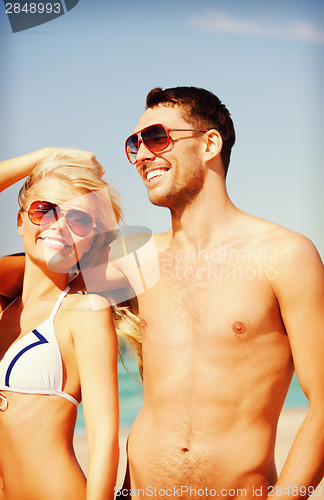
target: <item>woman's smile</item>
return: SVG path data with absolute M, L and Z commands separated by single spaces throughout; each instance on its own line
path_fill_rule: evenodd
M 43 237 L 43 235 L 40 239 L 42 240 L 43 244 L 52 249 L 57 250 L 61 250 L 65 248 L 70 248 L 71 250 L 72 246 L 67 244 L 63 238 L 53 237 Z

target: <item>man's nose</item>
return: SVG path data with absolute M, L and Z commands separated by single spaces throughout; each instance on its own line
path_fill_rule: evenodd
M 155 153 L 151 152 L 145 145 L 142 139 L 143 138 L 140 138 L 138 144 L 138 148 L 136 158 L 136 166 L 139 166 L 141 161 L 150 159 L 150 160 L 156 156 Z

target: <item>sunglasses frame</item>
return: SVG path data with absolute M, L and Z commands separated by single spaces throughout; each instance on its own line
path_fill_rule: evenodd
M 138 143 L 137 146 L 136 157 L 141 143 L 141 141 L 149 151 L 154 154 L 162 151 L 166 149 L 169 145 L 172 138 L 169 133 L 175 131 L 184 131 L 201 132 L 205 133 L 209 130 L 191 129 L 170 129 L 166 127 L 160 123 L 156 123 L 143 128 L 139 131 L 130 135 L 125 142 L 125 150 L 126 156 L 128 160 L 132 165 L 136 164 L 137 160 L 136 158 L 134 162 L 130 160 L 127 150 L 127 143 L 131 137 L 137 136 Z M 145 130 L 158 126 L 163 128 L 166 134 L 167 138 L 167 144 L 160 149 L 153 149 L 148 146 L 143 139 L 142 134 Z
M 63 215 L 69 228 L 75 235 L 81 237 L 85 237 L 89 235 L 92 228 L 96 228 L 96 225 L 91 216 L 87 212 L 77 209 L 70 209 L 65 211 L 58 205 L 52 202 L 45 200 L 36 200 L 30 204 L 24 211 L 26 211 L 29 219 L 34 225 L 39 226 L 45 226 L 50 225 L 58 221 Z M 91 220 L 91 226 L 89 232 L 83 235 L 76 232 L 70 224 L 69 220 L 67 216 L 71 212 L 79 212 L 88 216 Z M 30 212 L 30 208 L 36 203 L 40 204 L 45 203 L 53 207 L 47 211 L 44 215 L 45 216 L 48 212 L 53 211 L 54 216 L 54 220 L 49 222 L 39 223 L 31 219 L 32 215 Z

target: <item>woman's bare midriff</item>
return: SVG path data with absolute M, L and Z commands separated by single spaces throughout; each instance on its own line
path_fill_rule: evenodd
M 6 391 L 0 391 L 8 400 L 8 408 L 0 414 L 0 500 L 80 500 L 85 499 L 85 478 L 75 456 L 72 443 L 74 429 L 76 418 L 76 407 L 70 402 L 59 396 L 48 396 L 13 393 Z

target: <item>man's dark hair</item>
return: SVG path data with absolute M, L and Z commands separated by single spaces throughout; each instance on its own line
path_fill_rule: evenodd
M 229 164 L 232 147 L 235 141 L 235 132 L 233 123 L 229 112 L 225 106 L 216 95 L 204 89 L 195 87 L 182 87 L 168 88 L 164 90 L 158 87 L 151 90 L 147 96 L 146 103 L 146 108 L 152 108 L 160 104 L 174 106 L 181 106 L 184 119 L 190 123 L 197 129 L 216 129 L 221 135 L 223 142 L 223 146 L 220 154 L 224 169 L 225 176 L 226 176 Z

